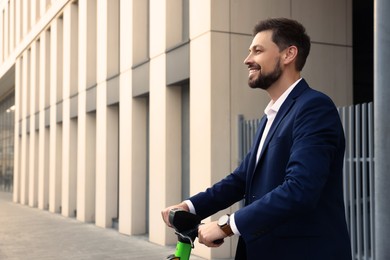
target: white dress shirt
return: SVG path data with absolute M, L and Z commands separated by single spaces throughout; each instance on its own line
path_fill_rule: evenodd
M 288 96 L 301 79 L 302 78 L 300 78 L 289 87 L 275 102 L 271 100 L 265 109 L 264 112 L 267 116 L 267 122 L 260 141 L 257 153 L 256 160 L 256 164 L 258 162 L 264 142 L 266 138 L 277 113 L 284 102 Z

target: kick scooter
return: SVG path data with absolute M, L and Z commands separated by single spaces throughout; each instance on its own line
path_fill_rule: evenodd
M 166 259 L 171 260 L 189 260 L 192 248 L 194 248 L 194 242 L 198 234 L 198 227 L 201 223 L 201 218 L 196 215 L 181 209 L 172 209 L 169 213 L 169 220 L 170 224 L 174 227 L 178 240 L 175 253 L 167 257 Z M 222 239 L 214 242 L 217 244 L 221 243 L 224 241 Z

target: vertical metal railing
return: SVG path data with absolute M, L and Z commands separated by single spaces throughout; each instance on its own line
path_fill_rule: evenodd
M 253 140 L 255 136 L 257 129 L 261 119 L 245 120 L 244 116 L 239 114 L 238 119 L 238 149 L 239 155 L 238 162 L 240 162 L 248 152 L 254 140 Z
M 344 128 L 346 140 L 346 148 L 344 160 L 343 179 L 345 210 L 346 219 L 351 239 L 351 247 L 353 259 L 360 260 L 374 260 L 374 202 L 374 150 L 373 105 L 372 103 L 337 108 Z M 238 119 L 238 139 L 239 155 L 238 162 L 242 160 L 251 147 L 260 119 L 250 120 L 245 120 L 241 114 Z
M 344 165 L 344 195 L 346 210 L 347 222 L 351 238 L 351 243 L 353 259 L 360 260 L 374 260 L 374 205 L 374 153 L 373 114 L 373 103 L 338 108 L 344 128 L 346 137 L 346 149 Z

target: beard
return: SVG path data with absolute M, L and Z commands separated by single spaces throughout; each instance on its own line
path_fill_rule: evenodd
M 261 67 L 259 66 L 260 71 L 260 75 L 256 76 L 258 77 L 254 79 L 248 79 L 248 85 L 252 88 L 259 88 L 265 90 L 266 90 L 275 82 L 279 79 L 282 73 L 282 70 L 280 64 L 280 60 L 278 60 L 273 71 L 267 74 L 262 74 L 261 71 Z

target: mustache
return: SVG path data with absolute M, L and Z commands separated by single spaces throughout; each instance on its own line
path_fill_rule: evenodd
M 251 70 L 249 69 L 254 69 L 261 70 L 261 66 L 257 64 L 250 64 L 252 65 L 248 65 L 248 69 Z

